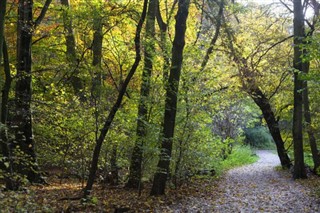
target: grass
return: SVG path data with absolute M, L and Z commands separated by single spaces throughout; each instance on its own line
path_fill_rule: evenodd
M 235 147 L 234 147 L 232 152 L 228 157 L 228 158 L 221 163 L 222 170 L 228 170 L 237 167 L 245 165 L 254 163 L 255 162 L 259 159 L 258 156 L 253 153 L 252 149 L 248 146 L 237 146 Z

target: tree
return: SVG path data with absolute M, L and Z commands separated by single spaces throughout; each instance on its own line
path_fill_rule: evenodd
M 100 97 L 101 83 L 102 74 L 101 71 L 102 49 L 103 41 L 103 17 L 101 17 L 100 12 L 98 7 L 97 9 L 98 11 L 94 13 L 93 27 L 94 31 L 92 45 L 92 50 L 93 56 L 92 65 L 94 70 L 92 84 L 91 97 L 96 101 L 98 101 Z
M 140 46 L 140 35 L 142 28 L 146 15 L 148 0 L 144 0 L 143 9 L 138 24 L 136 28 L 136 32 L 134 41 L 135 43 L 135 51 L 136 55 L 135 60 L 126 78 L 121 86 L 116 102 L 113 105 L 110 111 L 98 138 L 96 139 L 96 143 L 95 145 L 91 163 L 89 172 L 89 176 L 85 187 L 83 190 L 83 197 L 87 197 L 90 195 L 95 178 L 98 165 L 99 157 L 101 150 L 102 144 L 110 128 L 114 118 L 117 112 L 120 107 L 124 94 L 125 95 L 127 87 L 135 72 L 138 66 L 141 59 Z
M 0 154 L 1 152 L 3 158 L 0 165 L 0 169 L 6 172 L 6 189 L 12 190 L 16 189 L 15 181 L 11 178 L 12 174 L 12 160 L 9 146 L 8 133 L 8 129 L 9 127 L 7 121 L 8 123 L 9 94 L 11 86 L 12 78 L 10 72 L 9 57 L 8 52 L 7 45 L 5 40 L 3 40 L 3 60 L 5 76 L 5 81 L 4 85 L 2 89 L 1 112 L 0 116 L 1 120 L 0 119 L 1 124 L 0 131 Z
M 146 40 L 145 42 L 144 63 L 144 67 L 142 75 L 142 79 L 140 93 L 140 97 L 138 109 L 138 114 L 136 134 L 136 140 L 132 155 L 131 161 L 129 178 L 128 182 L 126 186 L 130 188 L 139 188 L 141 179 L 142 172 L 143 148 L 145 141 L 147 133 L 148 121 L 148 100 L 150 92 L 150 86 L 151 76 L 153 65 L 153 61 L 155 50 L 154 38 L 155 34 L 155 20 L 157 5 L 157 0 L 150 0 L 146 19 L 146 32 L 145 36 Z
M 72 18 L 69 11 L 70 11 L 70 5 L 69 0 L 61 0 L 61 4 L 65 7 L 63 11 L 63 21 L 66 47 L 67 47 L 66 53 L 66 57 L 69 64 L 70 74 L 70 81 L 75 93 L 79 98 L 82 102 L 86 100 L 83 90 L 84 88 L 83 83 L 79 77 L 78 75 L 79 75 L 78 61 L 76 49 L 76 40 L 74 34 Z
M 30 182 L 38 182 L 43 183 L 44 181 L 41 177 L 36 161 L 35 146 L 33 138 L 32 124 L 31 105 L 32 90 L 31 87 L 32 76 L 31 72 L 32 66 L 31 50 L 33 30 L 40 24 L 52 0 L 47 0 L 40 14 L 37 19 L 33 21 L 33 0 L 20 0 L 18 6 L 17 40 L 17 79 L 15 89 L 15 114 L 13 120 L 13 127 L 15 134 L 15 138 L 13 144 L 13 152 L 17 153 L 22 152 L 18 157 L 22 159 L 18 162 L 16 162 L 16 168 L 19 173 L 26 176 Z
M 294 0 L 294 19 L 293 23 L 294 31 L 294 57 L 293 61 L 294 75 L 294 101 L 293 122 L 293 126 L 292 130 L 294 147 L 294 170 L 293 175 L 294 179 L 306 178 L 306 174 L 304 162 L 303 141 L 303 91 L 303 80 L 301 80 L 301 75 L 303 71 L 303 64 L 302 60 L 303 54 L 303 50 L 301 49 L 301 45 L 305 37 L 303 8 L 302 5 L 301 0 Z
M 315 135 L 315 130 L 313 126 L 310 105 L 309 94 L 308 81 L 305 81 L 303 87 L 304 87 L 303 94 L 303 99 L 304 115 L 306 126 L 306 130 L 309 138 L 309 142 L 311 149 L 312 156 L 314 164 L 314 170 L 318 175 L 320 164 L 320 153 L 319 153 Z M 307 46 L 313 43 L 307 40 L 312 37 L 318 20 L 320 5 L 316 0 L 312 0 L 311 3 L 314 9 L 315 17 L 313 18 L 313 22 L 311 26 L 310 25 L 310 30 L 307 34 L 305 38 L 305 42 Z M 307 75 L 309 74 L 310 66 L 310 61 L 304 58 L 303 60 L 307 60 L 303 63 L 303 72 L 306 76 Z M 308 49 L 307 47 L 304 51 L 304 56 L 308 55 Z
M 0 132 L 1 154 L 2 152 L 3 156 L 8 156 L 7 138 L 5 129 L 7 121 L 7 116 L 8 100 L 9 92 L 11 84 L 11 77 L 10 70 L 6 69 L 8 64 L 6 61 L 6 57 L 2 57 L 7 53 L 6 43 L 4 37 L 5 14 L 6 12 L 6 0 L 4 1 L 0 1 L 0 66 L 2 63 L 2 58 L 4 58 L 5 83 L 2 89 L 1 112 L 0 117 L 1 121 Z M 5 165 L 1 163 L 1 168 L 6 171 L 6 167 Z
M 183 57 L 183 51 L 185 43 L 186 22 L 188 16 L 190 1 L 188 0 L 179 0 L 178 5 L 178 9 L 176 17 L 175 31 L 175 35 L 173 43 L 172 52 L 172 63 L 168 80 L 168 84 L 166 89 L 165 112 L 162 133 L 162 140 L 160 158 L 157 167 L 157 171 L 154 177 L 152 189 L 150 194 L 155 196 L 158 195 L 164 195 L 166 183 L 168 176 L 171 156 L 173 139 L 174 135 L 175 123 L 177 109 L 177 105 L 179 86 L 180 76 L 182 67 Z
M 226 26 L 225 31 L 227 35 L 228 42 L 228 46 L 232 59 L 237 66 L 242 88 L 253 100 L 260 109 L 266 122 L 277 148 L 278 155 L 282 166 L 288 168 L 291 166 L 291 162 L 284 145 L 279 125 L 279 121 L 276 117 L 270 100 L 274 94 L 278 91 L 283 79 L 279 78 L 279 85 L 272 92 L 270 96 L 262 89 L 263 81 L 261 81 L 259 76 L 264 76 L 260 73 L 266 73 L 267 69 L 271 69 L 270 64 L 264 65 L 262 59 L 267 58 L 269 51 L 289 39 L 288 37 L 275 42 L 275 43 L 265 47 L 265 45 L 273 41 L 271 38 L 265 38 L 267 35 L 262 36 L 250 37 L 250 45 L 252 45 L 251 49 L 244 45 L 249 43 L 241 44 L 237 44 L 237 35 L 230 29 Z M 271 25 L 270 24 L 269 30 L 271 33 Z M 255 32 L 257 35 L 258 31 Z M 262 37 L 262 42 L 260 39 Z

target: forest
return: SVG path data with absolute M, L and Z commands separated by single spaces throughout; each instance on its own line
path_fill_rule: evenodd
M 279 165 L 273 170 L 287 175 L 288 180 L 314 188 L 313 195 L 320 198 L 320 149 L 320 93 L 320 25 L 319 20 L 320 4 L 319 0 L 275 0 L 271 1 L 219 0 L 0 0 L 0 209 L 6 212 L 180 212 L 168 207 L 190 196 L 217 199 L 222 194 L 216 194 L 223 178 L 229 170 L 259 161 L 269 154 L 255 150 L 268 150 L 276 156 Z M 203 206 L 202 200 L 198 197 L 196 201 Z

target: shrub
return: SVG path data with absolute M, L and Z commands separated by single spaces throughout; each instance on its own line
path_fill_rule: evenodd
M 273 139 L 268 130 L 268 129 L 262 126 L 255 126 L 257 127 L 249 128 L 248 128 L 244 130 L 245 134 L 245 143 L 251 146 L 252 147 L 259 149 L 275 149 L 275 145 Z

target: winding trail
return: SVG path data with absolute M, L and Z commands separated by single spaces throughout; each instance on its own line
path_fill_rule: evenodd
M 292 176 L 288 170 L 277 170 L 276 166 L 280 165 L 278 156 L 270 151 L 260 150 L 255 153 L 260 157 L 256 163 L 229 170 L 221 179 L 198 186 L 198 191 L 205 191 L 204 193 L 188 195 L 174 204 L 167 206 L 155 211 L 160 213 L 164 212 L 183 213 L 266 213 L 320 213 L 320 200 L 319 195 L 315 197 L 315 192 L 314 188 L 320 189 L 320 181 L 318 177 L 312 176 L 306 180 L 293 180 Z
M 290 173 L 282 171 L 278 171 L 274 168 L 280 164 L 278 156 L 268 151 L 258 151 L 256 152 L 260 159 L 256 163 L 238 168 L 233 169 L 229 171 L 219 185 L 217 196 L 217 199 L 213 203 L 213 212 L 220 212 L 224 213 L 229 212 L 291 212 L 295 213 L 310 212 L 320 212 L 320 206 L 314 197 L 310 196 L 311 189 L 292 179 Z

